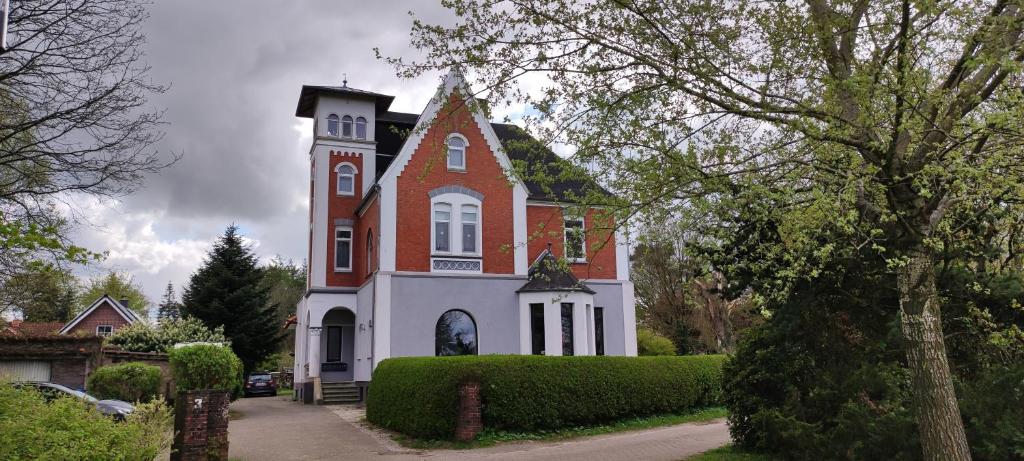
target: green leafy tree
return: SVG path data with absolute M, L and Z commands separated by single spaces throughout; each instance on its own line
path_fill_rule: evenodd
M 261 283 L 268 289 L 267 304 L 276 307 L 280 319 L 285 319 L 289 316 L 295 314 L 297 304 L 306 291 L 306 269 L 304 265 L 297 264 L 290 260 L 286 260 L 278 256 L 273 259 L 270 264 L 263 268 L 264 273 Z M 291 366 L 293 362 L 293 357 L 290 353 L 294 352 L 295 337 L 295 329 L 290 329 L 285 332 L 278 349 L 279 353 L 269 357 L 267 363 L 260 364 L 259 368 L 274 369 Z
M 120 328 L 111 336 L 107 339 L 107 343 L 127 351 L 146 352 L 165 352 L 178 343 L 206 342 L 213 343 L 229 343 L 222 325 L 212 329 L 208 327 L 201 321 L 195 318 L 187 317 L 183 318 L 169 318 L 161 321 L 156 327 L 145 322 L 140 322 Z
M 622 2 L 452 0 L 446 3 L 458 20 L 441 26 L 414 21 L 412 44 L 425 56 L 416 62 L 391 59 L 405 77 L 460 65 L 495 104 L 523 104 L 533 110 L 525 122 L 548 142 L 566 142 L 574 148 L 573 164 L 590 166 L 620 198 L 608 207 L 623 217 L 644 213 L 679 216 L 694 232 L 726 240 L 730 219 L 741 212 L 773 216 L 780 244 L 752 244 L 760 258 L 738 263 L 775 265 L 771 283 L 765 283 L 759 295 L 782 300 L 798 281 L 814 279 L 837 253 L 866 248 L 881 256 L 898 292 L 899 320 L 924 458 L 966 461 L 970 456 L 946 352 L 935 269 L 946 251 L 985 232 L 975 225 L 1020 217 L 1018 198 L 1024 196 L 1021 75 L 1024 52 L 1024 8 L 1006 1 L 933 2 L 862 0 L 816 0 L 780 2 L 686 0 Z M 840 226 L 847 241 L 820 240 L 822 226 Z M 539 92 L 521 86 L 527 73 L 541 81 Z
M 172 284 L 169 281 L 158 309 L 158 318 L 161 323 L 169 319 L 176 319 L 180 318 L 180 312 L 181 304 L 178 302 L 177 297 Z
M 79 311 L 88 307 L 103 295 L 107 295 L 118 301 L 127 300 L 129 308 L 138 313 L 143 317 L 147 316 L 150 302 L 139 285 L 135 282 L 133 276 L 129 274 L 112 271 L 102 277 L 91 280 L 87 285 L 80 298 Z
M 195 317 L 211 328 L 223 327 L 225 335 L 230 339 L 232 348 L 244 365 L 246 373 L 252 370 L 258 363 L 277 350 L 280 341 L 283 336 L 281 319 L 276 305 L 268 304 L 268 288 L 262 284 L 264 272 L 258 265 L 258 259 L 243 241 L 235 225 L 228 227 L 209 252 L 203 264 L 191 277 L 183 296 L 182 315 Z
M 0 303 L 7 307 L 0 310 L 20 313 L 24 320 L 32 322 L 66 322 L 70 320 L 71 314 L 77 310 L 79 283 L 76 277 L 68 271 L 48 264 L 30 265 L 24 270 L 7 278 L 0 283 Z
M 637 332 L 637 337 L 638 355 L 644 356 L 676 355 L 676 347 L 670 339 L 655 332 L 649 329 L 643 328 L 639 328 Z

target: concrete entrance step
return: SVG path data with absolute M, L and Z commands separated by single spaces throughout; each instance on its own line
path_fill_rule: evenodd
M 360 388 L 352 382 L 327 382 L 321 384 L 323 404 L 344 404 L 357 403 L 361 401 L 361 395 Z

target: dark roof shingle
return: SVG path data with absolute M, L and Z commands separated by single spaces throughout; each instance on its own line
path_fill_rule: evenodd
M 493 129 L 506 153 L 513 162 L 519 161 L 525 163 L 528 177 L 543 172 L 545 177 L 550 178 L 545 184 L 529 179 L 524 181 L 529 193 L 529 199 L 536 200 L 573 202 L 587 195 L 588 191 L 607 195 L 611 195 L 589 178 L 566 178 L 561 175 L 562 168 L 567 167 L 567 162 L 521 128 L 513 124 L 491 123 Z M 380 178 L 398 153 L 419 118 L 418 114 L 402 113 L 388 111 L 378 115 L 375 127 L 377 146 L 377 164 L 376 179 Z
M 559 263 L 557 259 L 549 249 L 544 249 L 530 266 L 529 271 L 529 281 L 516 291 L 519 292 L 577 291 L 594 294 L 594 291 L 581 281 L 570 271 Z

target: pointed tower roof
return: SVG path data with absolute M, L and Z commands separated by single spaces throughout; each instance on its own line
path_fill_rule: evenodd
M 516 292 L 540 292 L 563 291 L 574 291 L 595 294 L 593 290 L 581 281 L 570 271 L 559 265 L 558 261 L 551 251 L 549 244 L 547 249 L 543 250 L 529 267 L 529 281 Z

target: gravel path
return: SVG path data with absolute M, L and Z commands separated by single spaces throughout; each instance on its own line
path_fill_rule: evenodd
M 240 416 L 229 425 L 230 456 L 245 461 L 276 460 L 429 460 L 460 461 L 517 459 L 582 461 L 627 460 L 677 461 L 691 455 L 724 445 L 729 442 L 728 430 L 724 420 L 597 436 L 557 442 L 531 442 L 502 444 L 492 447 L 470 450 L 410 450 L 397 445 L 387 435 L 362 424 L 363 410 L 354 407 L 301 405 L 283 397 L 241 399 L 232 404 L 232 410 Z

